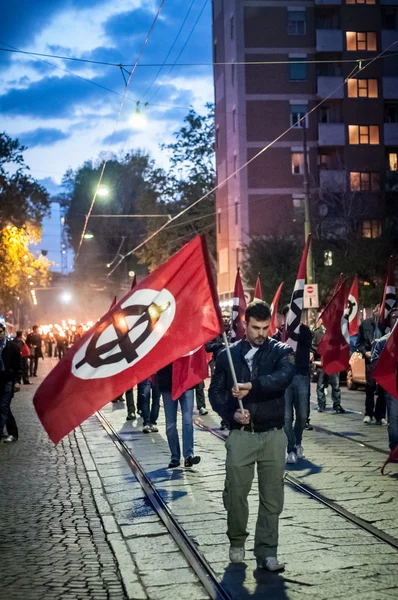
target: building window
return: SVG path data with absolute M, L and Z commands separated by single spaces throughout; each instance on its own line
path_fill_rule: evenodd
M 331 155 L 327 154 L 319 154 L 318 157 L 318 164 L 319 168 L 323 170 L 327 170 L 332 168 L 332 159 Z
M 290 122 L 291 126 L 299 128 L 308 127 L 308 118 L 306 115 L 308 111 L 308 105 L 292 104 L 290 106 Z
M 301 11 L 293 11 L 288 10 L 288 35 L 306 35 L 306 14 L 305 10 Z
M 234 38 L 234 16 L 231 16 L 230 21 L 230 37 L 232 41 Z
M 234 153 L 233 162 L 234 178 L 236 178 L 237 166 L 237 155 L 235 154 Z
M 293 152 L 292 155 L 292 174 L 303 174 L 304 172 L 304 152 Z
M 354 192 L 358 191 L 379 192 L 380 190 L 380 173 L 376 172 L 350 172 L 350 191 Z
M 384 122 L 387 123 L 398 123 L 398 104 L 394 103 L 387 103 L 384 107 Z
M 389 152 L 388 154 L 388 158 L 389 170 L 392 171 L 398 171 L 398 153 L 396 152 Z
M 325 63 L 327 62 L 316 65 L 316 72 L 317 76 L 340 77 L 343 75 L 342 65 L 335 63 Z
M 370 219 L 371 220 L 366 220 L 362 222 L 362 237 L 367 238 L 379 238 L 382 233 L 382 224 L 380 220 Z
M 379 145 L 379 126 L 370 126 L 366 125 L 362 126 L 356 125 L 348 125 L 349 133 L 349 144 L 352 145 L 358 144 L 363 145 Z
M 376 0 L 346 0 L 346 4 L 365 4 L 372 5 L 376 4 Z
M 216 148 L 217 149 L 219 149 L 220 145 L 220 137 L 219 126 L 216 126 L 215 136 Z
M 340 14 L 340 10 L 334 10 L 324 9 L 317 14 L 315 18 L 315 28 L 318 29 L 328 30 L 335 29 L 341 29 Z
M 220 208 L 217 214 L 217 233 L 220 234 L 221 232 L 221 211 Z
M 378 83 L 377 79 L 348 79 L 347 83 L 348 93 L 348 98 L 378 98 Z
M 231 65 L 231 82 L 232 86 L 235 86 L 235 65 L 233 62 Z
M 328 106 L 321 106 L 319 109 L 318 113 L 319 123 L 321 123 L 326 124 L 330 122 L 330 111 Z
M 392 7 L 383 7 L 381 15 L 382 29 L 393 30 L 397 29 L 397 10 Z
M 239 203 L 236 199 L 234 204 L 235 212 L 235 225 L 238 225 L 239 221 Z
M 233 132 L 236 132 L 236 111 L 235 107 L 232 111 L 232 126 Z
M 293 212 L 293 221 L 303 221 L 304 219 L 305 214 L 304 203 L 304 198 L 301 196 L 293 196 L 292 198 Z
M 330 250 L 325 250 L 324 253 L 324 265 L 327 266 L 332 266 L 333 264 L 333 252 Z
M 346 32 L 346 39 L 347 51 L 376 51 L 377 47 L 376 32 Z
M 289 77 L 290 81 L 307 81 L 307 64 L 305 63 L 305 59 L 299 58 L 293 59 L 295 58 L 290 58 L 289 71 Z

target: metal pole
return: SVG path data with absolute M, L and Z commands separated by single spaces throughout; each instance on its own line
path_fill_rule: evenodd
M 235 388 L 238 389 L 238 383 L 234 366 L 230 350 L 228 339 L 226 334 L 224 330 L 223 334 L 223 338 L 227 354 L 229 364 L 231 371 L 231 373 Z M 242 400 L 238 397 L 238 401 L 241 412 L 244 413 L 244 409 L 243 407 Z
M 304 201 L 305 219 L 304 223 L 305 235 L 305 241 L 311 232 L 310 196 L 309 172 L 308 159 L 307 139 L 306 132 L 306 121 L 304 118 L 303 123 L 303 139 L 304 161 Z M 312 247 L 312 243 L 309 248 L 307 260 L 307 283 L 313 283 L 313 268 Z

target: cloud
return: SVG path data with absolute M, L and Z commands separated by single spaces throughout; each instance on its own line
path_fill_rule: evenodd
M 126 141 L 130 135 L 131 137 L 132 129 L 130 128 L 127 128 L 117 131 L 112 135 L 112 134 L 107 135 L 106 137 L 101 140 L 101 144 L 108 145 L 106 146 L 113 145 L 118 145 L 118 144 L 126 142 Z
M 18 136 L 22 144 L 26 145 L 28 147 L 32 148 L 38 146 L 46 146 L 51 145 L 59 141 L 64 140 L 69 138 L 71 136 L 69 134 L 57 129 L 53 128 L 38 128 L 38 129 L 22 133 Z

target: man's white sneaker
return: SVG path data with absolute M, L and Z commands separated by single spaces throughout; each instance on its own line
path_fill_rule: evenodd
M 245 557 L 245 548 L 243 547 L 236 547 L 230 546 L 229 553 L 229 558 L 231 563 L 241 563 L 244 561 Z
M 365 416 L 363 420 L 363 423 L 366 424 L 370 424 L 372 421 L 372 417 L 368 416 Z
M 267 557 L 263 559 L 257 559 L 257 567 L 260 568 L 265 569 L 272 572 L 285 570 L 285 566 L 282 562 L 281 564 L 276 557 Z
M 376 425 L 386 426 L 388 425 L 388 421 L 384 418 L 381 419 L 376 421 Z
M 297 446 L 296 447 L 296 453 L 297 459 L 301 459 L 305 458 L 304 450 L 302 445 L 301 444 Z
M 203 416 L 208 414 L 208 412 L 206 408 L 203 407 L 199 409 L 199 414 Z
M 288 464 L 296 464 L 297 462 L 297 456 L 295 452 L 291 452 L 287 455 L 286 462 Z
M 12 435 L 6 436 L 3 440 L 4 443 L 12 443 L 17 441 L 18 439 L 18 438 Z

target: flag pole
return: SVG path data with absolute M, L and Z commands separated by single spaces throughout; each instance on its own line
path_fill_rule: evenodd
M 232 377 L 234 383 L 234 387 L 238 390 L 238 383 L 236 373 L 231 354 L 228 340 L 225 330 L 223 333 L 223 338 L 225 345 L 227 355 L 230 368 Z M 241 412 L 244 413 L 244 409 L 243 407 L 242 400 L 238 397 L 238 401 Z

